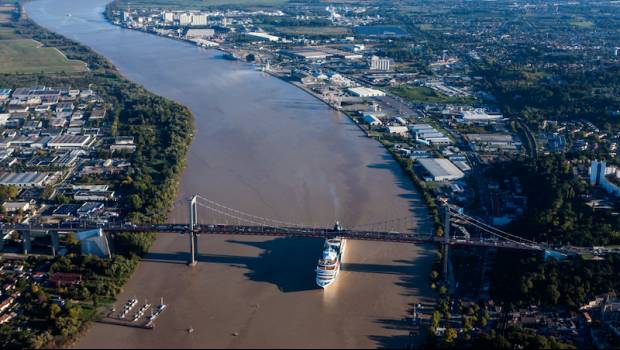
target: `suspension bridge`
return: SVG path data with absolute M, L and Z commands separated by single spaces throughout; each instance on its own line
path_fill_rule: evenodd
M 575 254 L 592 248 L 562 247 L 553 247 L 520 237 L 492 226 L 479 219 L 465 214 L 460 208 L 446 204 L 444 208 L 444 234 L 441 238 L 430 232 L 424 233 L 415 231 L 415 218 L 411 216 L 358 225 L 348 228 L 337 223 L 332 227 L 320 227 L 289 222 L 258 216 L 232 208 L 198 194 L 189 199 L 175 202 L 173 208 L 182 203 L 186 203 L 188 212 L 188 224 L 171 223 L 157 224 L 108 223 L 100 224 L 85 221 L 77 222 L 68 221 L 55 224 L 4 224 L 0 226 L 1 232 L 20 232 L 22 239 L 24 254 L 31 252 L 31 238 L 33 233 L 42 233 L 50 235 L 53 255 L 58 251 L 59 234 L 95 230 L 100 230 L 108 235 L 124 232 L 140 234 L 150 232 L 188 234 L 190 256 L 188 264 L 193 265 L 197 262 L 198 246 L 199 235 L 251 235 L 255 236 L 328 238 L 341 237 L 346 239 L 406 243 L 434 243 L 443 245 L 445 257 L 450 246 L 490 247 L 538 252 L 554 251 L 563 254 Z M 447 271 L 447 258 L 443 267 Z

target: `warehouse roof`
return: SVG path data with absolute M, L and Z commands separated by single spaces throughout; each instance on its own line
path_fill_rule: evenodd
M 457 179 L 463 177 L 464 173 L 455 166 L 451 161 L 447 159 L 433 158 L 427 159 L 418 159 L 418 162 L 430 173 L 433 178 L 437 180 L 450 179 Z
M 83 145 L 87 144 L 91 137 L 87 135 L 74 135 L 64 134 L 66 135 L 62 135 L 54 137 L 52 141 L 50 142 L 50 146 L 62 144 L 67 145 L 69 144 L 74 145 Z
M 26 172 L 16 173 L 11 172 L 0 175 L 0 185 L 16 185 L 20 186 L 29 185 L 36 185 L 42 182 L 48 177 L 47 173 L 30 172 Z
M 353 88 L 348 88 L 349 92 L 356 96 L 363 97 L 385 96 L 385 92 L 375 89 L 364 87 L 355 87 Z

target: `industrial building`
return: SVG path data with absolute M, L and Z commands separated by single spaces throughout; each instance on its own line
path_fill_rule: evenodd
M 318 48 L 301 48 L 303 49 L 287 50 L 282 51 L 282 53 L 293 58 L 307 61 L 318 60 L 322 60 L 326 59 L 332 55 Z
M 24 212 L 28 211 L 31 207 L 31 203 L 26 201 L 13 201 L 9 202 L 6 202 L 2 204 L 2 205 L 7 213 L 11 213 L 20 211 Z
M 391 67 L 391 60 L 388 58 L 381 58 L 377 56 L 373 55 L 370 60 L 370 70 L 375 71 L 389 71 Z
M 383 124 L 380 119 L 376 116 L 370 113 L 367 113 L 363 115 L 363 119 L 368 125 L 373 126 L 379 126 Z
M 174 21 L 174 13 L 172 12 L 163 12 L 162 15 L 162 20 L 165 22 L 170 23 Z
M 607 166 L 606 161 L 592 161 L 590 169 L 590 182 L 592 186 L 599 186 L 609 193 L 614 195 L 620 198 L 620 169 L 614 166 Z
M 477 122 L 488 122 L 497 121 L 503 119 L 503 114 L 492 114 L 482 109 L 475 109 L 473 110 L 468 110 L 460 112 L 458 116 L 458 120 L 462 122 L 476 123 Z
M 130 136 L 122 136 L 120 137 L 116 137 L 114 143 L 115 144 L 110 145 L 110 151 L 114 152 L 117 151 L 125 151 L 132 152 L 136 150 L 136 146 L 134 143 L 134 138 Z
M 466 134 L 465 137 L 469 142 L 472 148 L 477 151 L 495 152 L 506 151 L 515 151 L 521 147 L 521 142 L 515 139 L 513 135 L 509 134 L 493 133 L 488 134 Z
M 0 89 L 0 101 L 5 101 L 9 99 L 11 95 L 12 90 L 10 89 Z
M 323 60 L 331 58 L 338 58 L 350 60 L 362 59 L 364 57 L 361 53 L 345 51 L 330 47 L 306 47 L 302 48 L 281 51 L 281 53 L 294 58 L 306 61 Z
M 45 181 L 49 178 L 49 173 L 29 172 L 23 172 L 17 173 L 11 172 L 0 175 L 0 185 L 10 185 L 20 187 L 42 187 L 45 185 Z
M 215 30 L 213 29 L 189 29 L 186 34 L 187 39 L 204 38 L 210 38 L 214 36 L 215 34 Z
M 178 18 L 179 20 L 179 25 L 182 26 L 186 26 L 191 24 L 192 20 L 192 16 L 191 14 L 183 13 L 184 14 L 180 14 Z
M 74 194 L 73 199 L 77 201 L 98 201 L 102 202 L 114 199 L 114 191 L 79 191 Z
M 451 161 L 447 159 L 435 158 L 429 158 L 427 159 L 418 159 L 417 161 L 424 169 L 429 175 L 424 178 L 428 181 L 447 181 L 456 180 L 464 177 L 464 173 L 455 166 Z
M 348 90 L 352 95 L 360 97 L 379 97 L 387 95 L 383 91 L 365 87 L 355 87 L 353 88 L 349 88 Z
M 405 126 L 389 126 L 388 125 L 387 130 L 390 134 L 398 134 L 402 136 L 406 135 L 408 133 L 409 129 Z
M 247 32 L 246 35 L 261 39 L 265 39 L 272 42 L 276 42 L 280 41 L 280 38 L 277 36 L 271 35 L 267 33 L 261 32 Z
M 409 130 L 417 142 L 427 145 L 444 145 L 452 143 L 449 138 L 429 124 L 414 124 L 409 126 Z
M 48 147 L 58 149 L 78 149 L 90 147 L 95 140 L 88 135 L 70 135 L 66 134 L 64 135 L 56 136 L 48 143 Z
M 205 14 L 192 14 L 191 17 L 191 26 L 206 26 L 208 22 L 207 15 Z

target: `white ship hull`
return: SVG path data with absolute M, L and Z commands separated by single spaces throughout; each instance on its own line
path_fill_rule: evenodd
M 323 259 L 319 259 L 318 265 L 315 271 L 316 275 L 315 281 L 318 286 L 324 289 L 331 285 L 336 279 L 339 273 L 345 246 L 345 241 L 341 239 L 336 239 L 332 240 L 326 240 L 325 249 L 323 253 Z
M 332 284 L 335 280 L 335 278 L 328 280 L 324 280 L 316 279 L 316 282 L 318 286 L 324 289 L 325 289 Z
M 324 271 L 317 268 L 316 284 L 321 288 L 325 288 L 332 284 L 336 279 L 339 272 L 339 263 L 338 266 L 336 270 L 335 269 L 333 274 L 321 274 L 326 271 Z

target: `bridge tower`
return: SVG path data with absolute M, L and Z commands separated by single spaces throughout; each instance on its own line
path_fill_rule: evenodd
M 449 254 L 450 232 L 450 214 L 449 205 L 446 203 L 444 206 L 444 226 L 443 261 L 443 275 L 446 282 L 448 282 L 448 268 Z
M 22 237 L 23 249 L 23 253 L 24 255 L 28 255 L 31 251 L 31 231 L 29 230 L 25 230 L 21 232 Z
M 198 223 L 197 197 L 197 195 L 195 195 L 189 199 L 189 226 L 190 252 L 190 259 L 188 263 L 191 267 L 192 266 L 196 265 L 197 260 L 198 244 L 198 238 L 196 230 Z
M 52 256 L 56 257 L 58 253 L 59 247 L 59 233 L 56 231 L 53 231 L 49 232 L 51 240 L 52 250 Z

